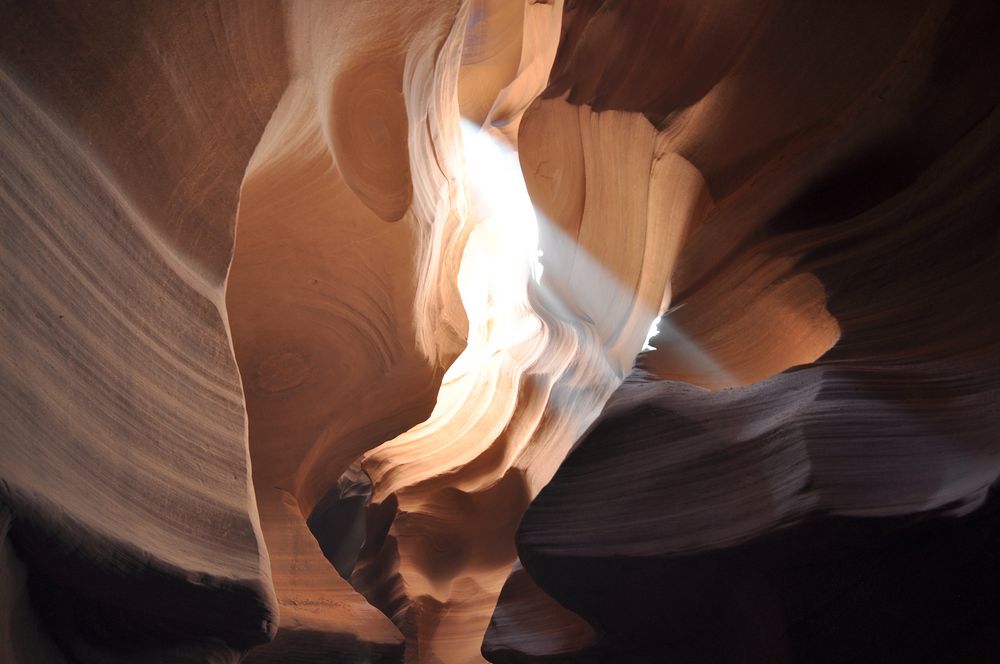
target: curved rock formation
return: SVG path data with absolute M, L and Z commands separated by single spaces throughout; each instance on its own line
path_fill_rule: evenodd
M 686 72 L 723 17 L 674 7 L 706 32 L 664 41 L 659 30 L 687 24 L 674 13 L 637 16 L 637 9 L 579 7 L 565 34 L 549 94 L 586 104 L 645 114 L 704 177 L 713 207 L 685 241 L 673 280 L 670 308 L 636 370 L 525 516 L 518 534 L 520 559 L 542 588 L 597 626 L 611 651 L 643 662 L 670 658 L 722 661 L 879 661 L 928 657 L 945 661 L 976 661 L 996 644 L 995 578 L 990 529 L 995 528 L 994 507 L 981 507 L 1000 471 L 996 409 L 1000 321 L 995 225 L 1000 82 L 984 63 L 998 56 L 989 29 L 1000 17 L 986 3 L 908 5 L 904 8 L 822 8 L 785 5 L 760 19 L 751 34 L 725 41 L 739 50 L 712 85 L 696 92 L 666 79 L 630 96 L 622 71 L 642 43 L 658 58 L 678 46 L 671 61 Z M 633 37 L 609 49 L 607 31 Z M 972 104 L 962 94 L 979 90 Z
M 291 80 L 249 164 L 241 193 L 237 243 L 227 296 L 237 358 L 243 373 L 251 429 L 250 446 L 263 531 L 270 552 L 284 635 L 252 658 L 286 661 L 292 651 L 300 661 L 327 661 L 334 642 L 347 652 L 401 653 L 402 639 L 397 629 L 336 574 L 307 526 L 306 517 L 357 456 L 428 417 L 447 359 L 458 353 L 465 318 L 455 296 L 449 257 L 464 235 L 446 177 L 449 119 L 457 123 L 457 108 L 440 106 L 441 86 L 454 88 L 456 72 L 446 66 L 448 54 L 457 61 L 459 45 L 447 41 L 458 7 L 437 3 L 412 4 L 403 12 L 397 5 L 293 3 L 286 8 Z M 442 123 L 435 135 L 427 135 L 428 123 Z
M 69 661 L 200 661 L 229 658 L 273 635 L 276 608 L 249 475 L 242 390 L 230 343 L 222 290 L 232 248 L 234 214 L 243 171 L 284 82 L 284 64 L 271 58 L 284 49 L 275 5 L 209 7 L 197 2 L 93 7 L 81 3 L 6 3 L 2 11 L 0 161 L 2 361 L 0 384 L 5 422 L 0 459 L 0 499 L 13 518 L 3 546 L 7 581 L 24 572 L 31 599 L 11 594 L 10 601 L 34 608 L 43 633 L 51 635 Z M 50 649 L 21 648 L 16 642 L 31 634 L 5 621 L 3 640 L 9 661 L 55 661 Z
M 482 654 L 491 662 L 578 662 L 582 664 L 600 661 L 600 655 L 593 647 L 598 639 L 594 629 L 579 617 L 566 609 L 542 591 L 520 565 L 516 563 L 502 590 L 483 642 Z
M 998 9 L 986 0 L 856 3 L 533 0 L 95 3 L 0 3 L 0 312 L 0 393 L 6 425 L 0 444 L 0 660 L 15 662 L 425 662 L 985 661 L 1000 643 L 996 536 L 1000 425 L 1000 236 Z
M 545 196 L 531 196 L 542 212 L 537 222 L 528 200 L 516 201 L 517 176 L 507 180 L 506 131 L 493 131 L 493 144 L 470 131 L 465 137 L 465 180 L 471 188 L 473 227 L 457 277 L 469 321 L 468 345 L 445 376 L 434 411 L 425 422 L 363 456 L 361 468 L 371 481 L 365 540 L 350 582 L 394 619 L 408 640 L 408 653 L 421 661 L 476 661 L 494 602 L 515 558 L 511 540 L 521 512 L 545 482 L 627 370 L 660 303 L 680 233 L 698 200 L 701 190 L 685 191 L 690 171 L 682 159 L 666 158 L 654 168 L 653 129 L 644 118 L 582 116 L 564 122 L 589 138 L 583 158 L 592 160 L 615 144 L 619 176 L 602 181 L 581 171 L 578 184 L 592 203 L 577 219 L 548 219 Z M 514 118 L 490 116 L 489 125 L 505 129 L 515 123 L 540 88 L 537 58 L 551 55 L 552 49 L 538 39 L 526 43 L 518 76 L 499 96 L 493 110 L 520 109 Z M 524 168 L 544 168 L 545 151 L 527 142 L 552 130 L 524 121 L 517 134 Z M 605 209 L 621 209 L 620 234 L 610 237 L 599 230 Z M 533 266 L 535 234 L 543 257 L 542 274 Z M 525 11 L 525 22 L 554 9 L 545 6 Z M 352 490 L 342 497 L 353 501 L 354 482 L 343 483 Z M 623 130 L 635 138 L 622 145 Z M 500 182 L 500 199 L 489 190 Z M 550 15 L 542 15 L 544 23 L 555 28 Z

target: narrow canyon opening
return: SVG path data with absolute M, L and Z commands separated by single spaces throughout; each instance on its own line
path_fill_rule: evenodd
M 0 0 L 0 596 L 0 661 L 22 664 L 405 662 L 409 664 L 657 664 L 661 662 L 991 662 L 1000 648 L 1000 360 L 1000 69 L 1000 7 L 990 0 L 888 0 L 878 3 L 804 3 L 791 0 L 616 0 L 210 1 Z

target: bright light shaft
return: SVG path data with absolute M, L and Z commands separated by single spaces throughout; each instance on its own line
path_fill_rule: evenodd
M 526 257 L 531 275 L 538 281 L 542 269 L 538 258 L 541 254 L 538 248 L 538 221 L 535 209 L 528 193 L 517 153 L 506 142 L 463 118 L 461 122 L 467 181 L 473 195 L 479 222 L 476 229 L 492 236 L 501 235 L 490 239 L 498 244 L 499 253 L 514 263 Z
M 648 331 L 642 347 L 642 351 L 652 350 L 656 350 L 656 348 L 650 345 L 651 339 L 659 333 L 659 325 L 661 322 L 661 317 L 657 316 L 652 322 Z
M 540 323 L 527 302 L 527 279 L 540 279 L 542 268 L 539 262 L 538 235 L 538 220 L 524 181 L 517 153 L 503 141 L 477 125 L 463 119 L 461 123 L 464 150 L 466 182 L 471 195 L 474 224 L 463 257 L 458 278 L 459 289 L 469 322 L 468 346 L 445 375 L 446 381 L 474 372 L 497 353 L 526 340 L 540 329 Z

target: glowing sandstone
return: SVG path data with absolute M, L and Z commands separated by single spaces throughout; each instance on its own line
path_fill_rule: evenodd
M 982 4 L 893 2 L 871 7 L 783 2 L 510 2 L 483 0 L 342 2 L 9 5 L 0 10 L 3 359 L 0 386 L 6 425 L 0 462 L 0 656 L 17 661 L 235 661 L 399 661 L 420 662 L 680 660 L 882 658 L 900 654 L 867 637 L 877 624 L 901 644 L 908 622 L 922 627 L 907 656 L 989 630 L 990 549 L 997 461 L 996 144 L 995 8 Z M 636 361 L 651 321 L 662 314 L 659 331 Z M 924 590 L 913 573 L 940 575 Z

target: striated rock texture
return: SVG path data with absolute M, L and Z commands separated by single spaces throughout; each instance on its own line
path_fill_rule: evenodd
M 362 456 L 325 498 L 316 533 L 330 550 L 351 537 L 363 542 L 354 565 L 348 551 L 336 549 L 334 557 L 353 586 L 393 619 L 405 637 L 407 661 L 481 662 L 481 643 L 499 593 L 515 559 L 513 536 L 522 511 L 542 487 L 628 370 L 660 303 L 683 227 L 698 208 L 702 193 L 686 160 L 669 158 L 654 166 L 653 130 L 645 119 L 616 116 L 559 119 L 560 125 L 579 126 L 589 139 L 585 155 L 613 154 L 606 164 L 618 173 L 602 181 L 581 169 L 578 180 L 556 177 L 555 182 L 592 201 L 577 219 L 554 217 L 530 185 L 523 191 L 513 147 L 520 147 L 521 166 L 556 168 L 539 142 L 555 130 L 522 115 L 547 80 L 538 73 L 555 53 L 559 5 L 530 5 L 525 8 L 521 62 L 514 79 L 497 94 L 484 132 L 467 123 L 463 138 L 464 166 L 459 182 L 470 194 L 466 213 L 472 226 L 456 277 L 468 321 L 467 346 L 446 372 L 430 418 Z M 462 67 L 485 67 L 479 52 L 477 15 L 466 26 Z M 616 220 L 613 234 L 601 231 L 607 209 L 628 211 Z M 364 504 L 363 526 L 345 514 Z M 459 110 L 468 91 L 459 78 Z M 533 263 L 539 249 L 544 256 L 541 269 Z
M 225 312 L 223 289 L 232 249 L 235 213 L 243 172 L 284 84 L 282 33 L 274 4 L 208 6 L 193 2 L 159 3 L 3 2 L 0 11 L 0 312 L 0 402 L 5 422 L 0 440 L 0 502 L 8 516 L 3 532 L 3 661 L 56 662 L 52 642 L 69 662 L 233 661 L 237 652 L 268 640 L 274 632 L 277 611 L 248 470 L 246 415 Z
M 517 536 L 520 559 L 540 587 L 602 632 L 608 661 L 986 661 L 1000 642 L 995 499 L 990 492 L 1000 472 L 1000 323 L 997 213 L 1000 80 L 994 67 L 1000 14 L 992 3 L 885 3 L 873 6 L 735 3 L 724 12 L 690 2 L 653 6 L 580 3 L 568 8 L 560 52 L 540 114 L 567 113 L 566 107 L 645 115 L 702 176 L 712 204 L 684 240 L 659 333 L 585 438 L 526 512 Z M 653 78 L 653 61 L 681 74 Z
M 250 424 L 250 449 L 263 531 L 270 555 L 281 615 L 279 638 L 270 646 L 253 652 L 251 661 L 327 661 L 339 648 L 345 657 L 401 657 L 403 638 L 398 629 L 336 573 L 305 519 L 358 456 L 425 419 L 432 408 L 446 362 L 460 352 L 466 321 L 455 289 L 454 256 L 464 240 L 463 222 L 446 175 L 451 172 L 458 117 L 453 99 L 457 70 L 446 65 L 460 56 L 460 43 L 450 36 L 459 3 L 302 3 L 285 6 L 290 81 L 248 166 L 241 193 L 236 247 L 227 296 L 237 358 L 243 374 Z
M 0 0 L 0 413 L 0 659 L 4 662 L 723 662 L 992 661 L 1000 644 L 996 478 L 1000 475 L 1000 114 L 1000 8 L 987 0 L 806 3 L 789 0 L 570 0 L 176 1 Z
M 576 662 L 582 664 L 601 661 L 601 655 L 595 647 L 599 638 L 589 624 L 544 593 L 517 562 L 499 595 L 496 608 L 485 636 L 482 649 L 483 655 L 491 662 Z

